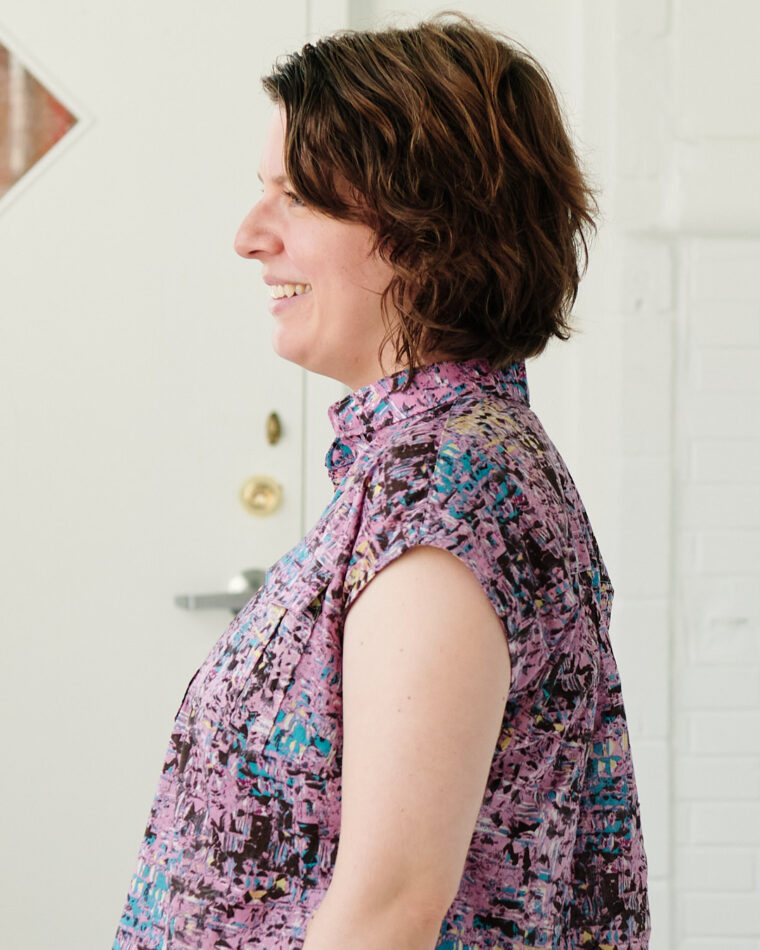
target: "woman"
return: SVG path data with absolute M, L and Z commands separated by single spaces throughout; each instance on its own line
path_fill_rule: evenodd
M 240 255 L 259 261 L 272 296 L 273 344 L 279 356 L 349 384 L 352 393 L 329 409 L 336 436 L 326 460 L 336 493 L 312 531 L 268 572 L 265 584 L 229 627 L 191 682 L 182 701 L 115 948 L 245 948 L 327 950 L 526 948 L 646 948 L 649 934 L 645 854 L 618 675 L 607 633 L 613 591 L 580 498 L 566 467 L 529 406 L 524 360 L 541 352 L 552 335 L 565 340 L 595 202 L 578 167 L 550 81 L 530 56 L 464 18 L 448 16 L 408 30 L 338 34 L 287 58 L 263 83 L 275 106 L 260 165 L 262 196 L 242 223 L 234 245 Z

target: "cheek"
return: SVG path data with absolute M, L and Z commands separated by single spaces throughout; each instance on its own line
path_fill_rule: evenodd
M 381 258 L 375 253 L 367 258 L 366 253 L 360 265 L 364 285 L 376 293 L 382 293 L 388 285 L 394 274 L 393 267 Z

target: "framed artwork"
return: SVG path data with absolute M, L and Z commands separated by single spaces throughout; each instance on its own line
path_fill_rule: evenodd
M 33 75 L 13 52 L 0 41 L 0 198 L 62 138 L 77 123 L 77 118 Z

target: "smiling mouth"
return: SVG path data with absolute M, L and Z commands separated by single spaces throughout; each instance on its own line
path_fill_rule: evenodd
M 273 299 L 289 298 L 295 296 L 302 295 L 312 291 L 311 284 L 289 284 L 273 285 L 270 288 L 270 294 Z

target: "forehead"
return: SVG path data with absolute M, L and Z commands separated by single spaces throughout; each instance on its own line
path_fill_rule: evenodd
M 285 115 L 283 107 L 278 106 L 273 109 L 269 122 L 260 159 L 258 175 L 260 180 L 281 183 L 286 180 L 284 169 L 284 157 L 283 153 L 285 133 Z

